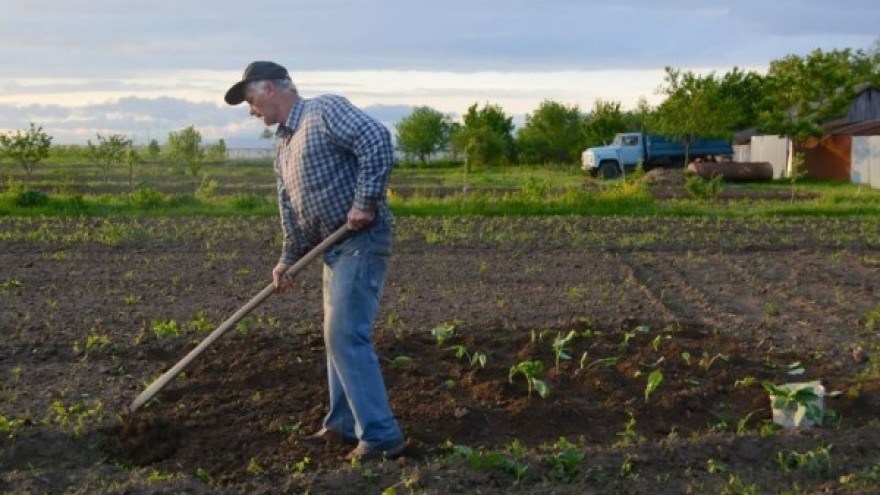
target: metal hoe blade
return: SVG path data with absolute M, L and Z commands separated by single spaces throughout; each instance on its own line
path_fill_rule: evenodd
M 151 399 L 166 386 L 198 356 L 209 346 L 222 336 L 240 320 L 267 299 L 275 290 L 275 283 L 271 283 L 261 291 L 218 327 L 183 358 L 146 388 L 128 407 L 127 412 L 133 413 Z M 287 270 L 286 274 L 291 275 L 296 274 L 312 261 L 323 253 L 328 248 L 343 238 L 349 231 L 347 226 L 343 225 L 300 259 Z

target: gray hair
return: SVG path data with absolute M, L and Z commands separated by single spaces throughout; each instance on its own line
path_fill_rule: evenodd
M 270 81 L 283 92 L 297 92 L 296 88 L 291 79 L 283 78 L 285 79 L 275 79 Z M 265 93 L 268 81 L 270 80 L 258 80 L 249 82 L 246 87 L 246 93 L 251 90 L 253 93 L 260 94 Z

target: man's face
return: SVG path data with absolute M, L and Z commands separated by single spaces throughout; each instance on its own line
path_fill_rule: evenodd
M 275 88 L 272 82 L 265 82 L 265 91 L 257 91 L 248 87 L 245 93 L 245 100 L 250 107 L 250 115 L 261 119 L 266 126 L 269 126 L 281 123 L 277 110 L 277 105 L 272 104 Z

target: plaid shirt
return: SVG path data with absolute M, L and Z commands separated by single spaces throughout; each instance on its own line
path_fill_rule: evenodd
M 276 154 L 274 166 L 284 240 L 281 261 L 289 265 L 294 264 L 299 258 L 346 222 L 348 212 L 352 206 L 377 213 L 374 222 L 390 222 L 392 217 L 385 200 L 386 185 L 392 167 L 393 153 L 389 130 L 341 96 L 327 95 L 312 99 L 301 99 L 293 107 L 285 125 L 279 125 L 276 134 Z

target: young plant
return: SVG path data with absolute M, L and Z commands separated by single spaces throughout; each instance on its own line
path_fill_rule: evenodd
M 619 439 L 614 445 L 621 446 L 628 446 L 637 443 L 640 439 L 634 428 L 636 420 L 632 412 L 627 412 L 629 417 L 625 424 L 623 431 L 616 433 Z
M 817 424 L 821 422 L 823 413 L 817 402 L 819 395 L 814 391 L 813 387 L 778 387 L 768 381 L 763 381 L 762 385 L 766 391 L 770 394 L 772 401 L 772 408 L 783 411 L 794 411 L 793 422 L 797 426 L 805 419 Z
M 573 482 L 575 478 L 579 473 L 584 460 L 584 454 L 575 448 L 575 446 L 563 437 L 558 440 L 553 446 L 555 452 L 545 458 L 545 461 L 551 469 L 552 475 L 557 480 L 568 483 Z
M 698 364 L 705 369 L 704 370 L 708 372 L 711 367 L 717 359 L 721 359 L 727 362 L 728 358 L 726 355 L 719 353 L 711 357 L 704 350 L 702 357 Z
M 832 473 L 832 468 L 831 445 L 802 453 L 791 451 L 787 453 L 780 451 L 777 452 L 777 462 L 784 475 L 788 475 L 792 469 L 805 469 L 818 477 L 829 477 Z
M 0 435 L 4 435 L 11 440 L 15 435 L 19 428 L 24 424 L 24 420 L 20 419 L 14 419 L 8 418 L 4 415 L 0 413 Z
M 482 352 L 476 351 L 472 354 L 470 354 L 465 346 L 461 345 L 457 345 L 449 348 L 449 350 L 453 350 L 457 358 L 464 358 L 468 363 L 472 367 L 479 365 L 481 369 L 485 367 L 487 359 L 486 355 Z
M 412 361 L 411 357 L 404 355 L 399 355 L 389 361 L 393 368 L 399 368 L 405 366 Z
M 509 373 L 509 382 L 513 383 L 515 375 L 521 374 L 526 379 L 528 390 L 528 395 L 530 398 L 533 390 L 538 393 L 541 398 L 545 398 L 550 394 L 550 389 L 544 381 L 538 378 L 543 373 L 544 367 L 543 361 L 538 360 L 525 360 L 511 367 Z
M 572 330 L 564 337 L 560 331 L 554 340 L 552 346 L 555 356 L 555 367 L 557 374 L 559 371 L 560 360 L 570 361 L 572 359 L 569 347 L 571 343 L 577 335 L 576 331 Z
M 645 402 L 647 403 L 649 397 L 657 388 L 663 381 L 663 376 L 662 372 L 658 370 L 654 370 L 649 374 L 646 387 L 644 392 Z
M 93 418 L 97 421 L 101 420 L 103 409 L 103 403 L 100 401 L 96 401 L 90 406 L 85 403 L 75 403 L 66 407 L 62 400 L 56 400 L 50 406 L 50 410 L 43 422 L 46 424 L 57 424 L 62 430 L 71 432 L 74 437 L 79 437 L 88 425 L 89 419 Z
M 153 321 L 151 324 L 151 329 L 157 338 L 176 337 L 180 335 L 180 328 L 175 320 L 172 319 L 167 321 Z
M 442 324 L 431 329 L 431 333 L 434 337 L 436 341 L 438 346 L 442 346 L 454 333 L 455 328 L 453 324 L 447 323 L 446 324 Z
M 611 356 L 613 357 L 601 358 L 596 360 L 588 364 L 584 369 L 588 369 L 594 366 L 598 366 L 600 365 L 606 367 L 606 368 L 616 366 L 619 359 L 617 356 Z

